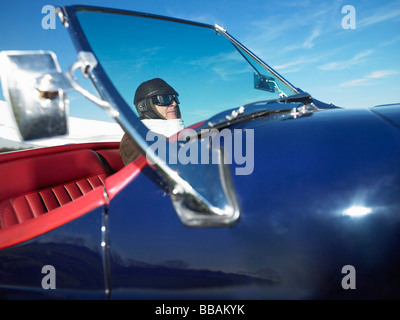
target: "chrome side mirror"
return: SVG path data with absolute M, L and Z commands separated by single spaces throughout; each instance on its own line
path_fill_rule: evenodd
M 114 111 L 108 102 L 92 94 L 81 86 L 73 75 L 76 70 L 80 69 L 84 77 L 87 78 L 92 69 L 97 65 L 97 61 L 92 53 L 83 51 L 79 52 L 77 61 L 72 64 L 67 72 L 63 73 L 58 63 L 56 55 L 50 51 L 2 51 L 0 55 L 1 80 L 5 99 L 13 114 L 22 140 L 30 140 L 53 137 L 68 134 L 69 101 L 66 96 L 66 92 L 74 90 L 98 105 L 110 114 Z
M 0 53 L 0 61 L 1 79 L 4 96 L 14 116 L 22 140 L 32 140 L 67 134 L 68 132 L 68 101 L 65 92 L 72 89 L 70 82 L 62 72 L 59 65 L 55 53 L 48 51 L 4 51 Z

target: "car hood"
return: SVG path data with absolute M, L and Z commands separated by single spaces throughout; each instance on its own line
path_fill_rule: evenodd
M 255 119 L 248 122 L 235 124 L 231 129 L 254 129 L 254 169 L 250 175 L 237 175 L 232 171 L 235 186 L 243 213 L 242 218 L 246 219 L 253 215 L 273 215 L 281 211 L 297 211 L 300 207 L 303 215 L 307 210 L 309 215 L 342 215 L 345 210 L 355 206 L 371 208 L 372 212 L 380 212 L 393 207 L 400 207 L 400 140 L 400 130 L 389 122 L 398 120 L 400 108 L 390 107 L 372 111 L 365 109 L 339 109 L 316 111 L 307 117 L 292 118 L 284 121 L 267 121 L 263 119 Z M 389 110 L 391 114 L 390 121 L 387 119 Z
M 399 245 L 400 197 L 400 130 L 369 109 L 356 110 L 336 109 L 313 112 L 311 116 L 269 122 L 264 119 L 258 119 L 235 125 L 247 129 L 254 129 L 254 171 L 248 175 L 235 175 L 232 169 L 234 186 L 242 212 L 234 230 L 238 240 L 233 250 L 246 253 L 252 263 L 272 267 L 284 279 L 286 284 L 307 284 L 314 280 L 315 286 L 305 293 L 308 297 L 349 297 L 349 293 L 341 290 L 340 283 L 343 276 L 340 272 L 345 265 L 351 265 L 357 268 L 357 279 L 362 279 L 351 294 L 365 296 L 372 294 L 390 295 L 393 288 L 397 293 L 399 283 L 389 278 L 399 269 L 399 260 L 396 254 Z M 380 283 L 388 284 L 383 291 Z M 377 274 L 383 275 L 377 281 Z
M 400 104 L 392 104 L 388 105 L 383 105 L 374 107 L 370 109 L 373 112 L 380 117 L 385 120 L 389 123 L 397 127 L 398 128 L 400 128 Z

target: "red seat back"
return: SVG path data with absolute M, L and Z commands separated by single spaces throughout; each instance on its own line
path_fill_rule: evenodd
M 0 164 L 0 230 L 39 216 L 66 204 L 89 192 L 99 186 L 104 185 L 108 173 L 97 153 L 88 149 L 52 154 L 45 154 Z

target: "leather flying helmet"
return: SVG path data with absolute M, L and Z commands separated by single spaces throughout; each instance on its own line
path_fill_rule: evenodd
M 153 102 L 151 98 L 158 95 L 172 95 L 179 96 L 179 94 L 166 82 L 162 79 L 158 78 L 155 78 L 144 82 L 139 85 L 135 93 L 134 100 L 133 102 L 136 107 L 137 111 L 139 115 L 140 119 L 165 119 L 156 109 Z M 176 111 L 177 118 L 181 118 L 181 115 L 178 103 L 179 103 L 178 99 L 174 100 L 177 102 Z

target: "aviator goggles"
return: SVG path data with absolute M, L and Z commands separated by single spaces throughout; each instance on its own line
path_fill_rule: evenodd
M 154 105 L 163 106 L 167 106 L 171 105 L 174 100 L 178 105 L 180 103 L 178 97 L 175 95 L 156 95 L 151 97 L 152 102 Z

